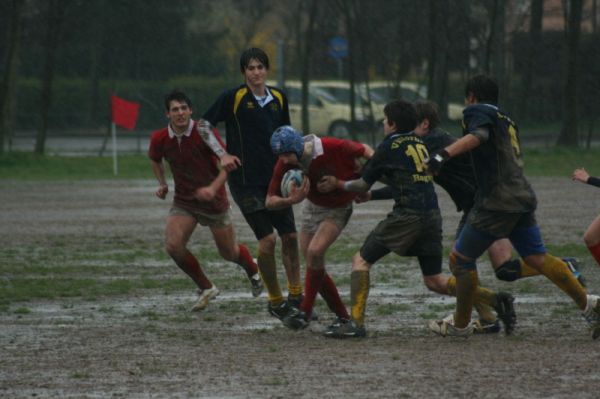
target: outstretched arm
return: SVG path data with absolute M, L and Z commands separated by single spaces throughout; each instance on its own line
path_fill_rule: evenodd
M 572 179 L 576 181 L 578 181 L 599 187 L 600 187 L 600 178 L 594 177 L 589 175 L 589 173 L 583 168 L 576 168 L 572 175 Z
M 211 124 L 207 121 L 201 118 L 198 122 L 198 130 L 203 140 L 220 159 L 222 167 L 228 172 L 235 170 L 239 166 L 242 164 L 239 158 L 226 152 L 225 148 L 222 142 L 215 133 Z
M 433 153 L 425 163 L 426 168 L 431 174 L 438 174 L 443 164 L 449 159 L 474 149 L 482 143 L 483 137 L 487 137 L 489 133 L 487 129 L 481 128 L 473 132 L 468 134 L 441 150 Z

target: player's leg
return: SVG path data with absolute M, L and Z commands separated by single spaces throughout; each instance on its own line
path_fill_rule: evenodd
M 600 265 L 600 214 L 588 227 L 584 235 L 584 241 L 590 252 L 598 264 Z
M 220 254 L 225 260 L 238 264 L 245 272 L 251 284 L 253 297 L 259 296 L 262 290 L 262 282 L 258 273 L 258 268 L 246 246 L 242 244 L 237 243 L 234 229 L 232 224 L 223 225 L 220 223 L 218 224 L 213 224 L 210 228 L 214 240 Z
M 273 229 L 269 215 L 266 210 L 259 210 L 257 211 L 243 214 L 248 224 L 253 231 L 258 242 L 257 266 L 268 295 L 268 304 L 269 313 L 277 318 L 282 319 L 289 312 L 289 307 L 283 297 L 279 283 L 277 274 L 275 256 L 276 236 Z
M 362 337 L 366 336 L 366 330 L 364 324 L 365 313 L 367 300 L 370 288 L 370 269 L 375 262 L 390 252 L 390 250 L 381 239 L 389 222 L 390 216 L 388 218 L 378 224 L 378 226 L 368 235 L 359 252 L 354 255 L 352 259 L 352 265 L 350 289 L 351 305 L 350 321 L 337 326 L 333 325 L 325 331 L 325 336 L 336 338 L 341 338 Z
M 325 268 L 325 254 L 327 250 L 339 236 L 342 230 L 332 221 L 326 218 L 319 226 L 316 232 L 313 236 L 306 250 L 306 269 L 305 292 L 304 300 L 301 305 L 301 310 L 310 316 L 313 307 L 317 292 L 320 292 L 330 308 L 337 316 L 348 318 L 348 313 L 339 295 L 337 288 L 329 276 L 327 285 L 322 285 L 327 275 Z
M 471 310 L 475 301 L 475 297 L 478 287 L 478 278 L 476 266 L 476 260 L 497 238 L 477 230 L 468 221 L 462 230 L 454 247 L 450 255 L 450 268 L 456 280 L 456 290 L 457 304 L 454 316 L 454 326 L 459 329 L 465 329 L 470 326 Z M 505 329 L 509 332 L 510 328 Z
M 327 304 L 337 317 L 347 319 L 349 315 L 339 295 L 337 288 L 325 269 L 325 254 L 328 249 L 339 236 L 346 225 L 352 213 L 352 205 L 342 208 L 325 208 L 306 201 L 304 207 L 301 234 L 306 234 L 301 245 L 306 263 L 305 294 L 301 309 L 308 317 L 312 312 L 317 292 L 321 293 Z
M 277 231 L 281 239 L 281 245 L 282 261 L 286 273 L 288 292 L 288 301 L 299 303 L 301 299 L 303 290 L 302 281 L 300 275 L 300 259 L 298 245 L 298 237 L 296 230 L 293 210 L 291 207 L 285 209 L 268 211 L 271 224 Z
M 547 253 L 542 239 L 540 230 L 538 226 L 533 213 L 527 213 L 520 218 L 509 236 L 510 241 L 524 261 L 530 266 L 545 276 L 574 300 L 581 309 L 585 308 L 587 291 L 579 283 L 563 260 Z
M 212 283 L 205 274 L 197 259 L 187 248 L 187 244 L 197 224 L 196 218 L 183 209 L 173 207 L 168 217 L 165 230 L 165 243 L 167 252 L 181 270 L 183 270 L 194 282 L 198 288 L 199 299 L 192 309 L 194 311 L 198 311 L 204 309 L 208 304 L 211 299 L 218 295 L 219 291 Z
M 524 260 L 519 258 L 513 259 L 512 256 L 513 249 L 512 245 L 508 239 L 500 239 L 493 243 L 488 250 L 488 255 L 494 269 L 496 277 L 501 280 L 511 282 L 523 278 L 540 275 L 540 272 L 535 268 L 527 264 Z M 579 270 L 579 262 L 574 258 L 561 258 L 567 265 L 569 269 L 581 285 L 585 287 L 585 279 Z

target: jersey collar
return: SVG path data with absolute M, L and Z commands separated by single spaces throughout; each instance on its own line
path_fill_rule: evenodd
M 189 124 L 185 132 L 178 134 L 173 130 L 170 124 L 168 126 L 168 134 L 170 138 L 186 136 L 187 137 L 189 137 L 194 126 L 194 121 L 190 118 Z

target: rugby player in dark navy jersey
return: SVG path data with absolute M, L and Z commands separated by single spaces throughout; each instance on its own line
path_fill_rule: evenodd
M 257 264 L 268 292 L 268 312 L 281 320 L 292 308 L 291 303 L 296 306 L 300 303 L 303 289 L 300 278 L 299 252 L 293 211 L 291 207 L 274 210 L 266 209 L 265 202 L 268 188 L 277 158 L 271 151 L 270 140 L 272 133 L 280 126 L 290 124 L 287 98 L 281 90 L 265 85 L 270 61 L 265 52 L 257 48 L 250 48 L 242 53 L 240 60 L 240 69 L 245 81 L 243 85 L 223 92 L 202 117 L 213 125 L 225 121 L 227 161 L 222 157 L 223 166 L 230 172 L 228 181 L 231 194 L 258 241 Z M 274 230 L 278 232 L 281 239 L 282 260 L 285 268 L 288 282 L 288 301 L 284 300 L 277 276 L 275 256 L 276 237 Z M 211 135 L 210 130 L 206 130 L 207 137 Z
M 497 107 L 498 95 L 498 85 L 491 77 L 479 75 L 470 79 L 465 87 L 466 107 L 463 113 L 463 137 L 440 151 L 432 153 L 426 164 L 429 173 L 437 174 L 448 160 L 469 151 L 473 165 L 477 188 L 474 205 L 450 255 L 450 267 L 457 280 L 457 302 L 454 316 L 429 325 L 432 330 L 441 335 L 466 335 L 471 328 L 471 310 L 478 283 L 476 261 L 495 240 L 508 238 L 519 254 L 528 265 L 536 269 L 571 297 L 581 310 L 591 329 L 593 338 L 600 336 L 600 302 L 596 295 L 588 295 L 586 290 L 577 280 L 562 260 L 547 253 L 535 217 L 537 201 L 533 189 L 523 174 L 523 161 L 517 126 L 508 116 Z
M 440 293 L 448 294 L 448 277 L 441 275 L 442 259 L 442 238 L 441 217 L 431 175 L 426 173 L 423 162 L 428 156 L 427 148 L 421 139 L 414 134 L 416 123 L 416 113 L 412 103 L 400 100 L 396 100 L 386 105 L 384 109 L 385 118 L 383 123 L 385 138 L 379 145 L 370 161 L 365 165 L 361 178 L 346 181 L 330 176 L 323 179 L 319 186 L 320 191 L 327 192 L 336 189 L 361 193 L 366 193 L 376 181 L 384 179 L 388 187 L 371 192 L 372 199 L 394 198 L 393 211 L 370 232 L 360 250 L 352 259 L 351 286 L 351 321 L 343 324 L 331 332 L 330 337 L 337 338 L 364 337 L 366 333 L 364 325 L 365 308 L 370 287 L 370 279 L 369 275 L 371 266 L 381 258 L 391 252 L 404 256 L 417 256 L 427 288 Z M 481 287 L 478 291 L 478 299 L 491 305 L 496 301 L 497 294 Z
M 477 187 L 470 157 L 465 153 L 448 160 L 438 174 L 433 176 L 435 182 L 447 192 L 456 206 L 457 211 L 463 213 L 456 231 L 456 238 L 464 226 L 469 211 L 474 204 Z M 441 150 L 458 140 L 458 139 L 439 127 L 440 120 L 436 105 L 429 101 L 416 101 L 415 106 L 418 121 L 415 132 L 425 143 L 430 154 Z M 521 278 L 540 275 L 537 270 L 529 266 L 521 259 L 512 259 L 512 253 L 513 247 L 507 238 L 495 241 L 488 249 L 487 253 L 497 278 L 504 281 L 514 281 Z M 480 318 L 474 322 L 474 333 L 499 332 L 499 324 L 491 310 L 478 307 Z M 580 263 L 574 258 L 570 257 L 562 259 L 584 287 L 585 281 L 578 269 Z

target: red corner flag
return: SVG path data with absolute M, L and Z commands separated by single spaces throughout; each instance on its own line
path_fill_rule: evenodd
M 137 120 L 139 112 L 140 104 L 138 103 L 128 101 L 118 97 L 115 95 L 111 95 L 112 113 L 112 121 L 117 125 L 126 129 L 130 130 L 134 130 Z

